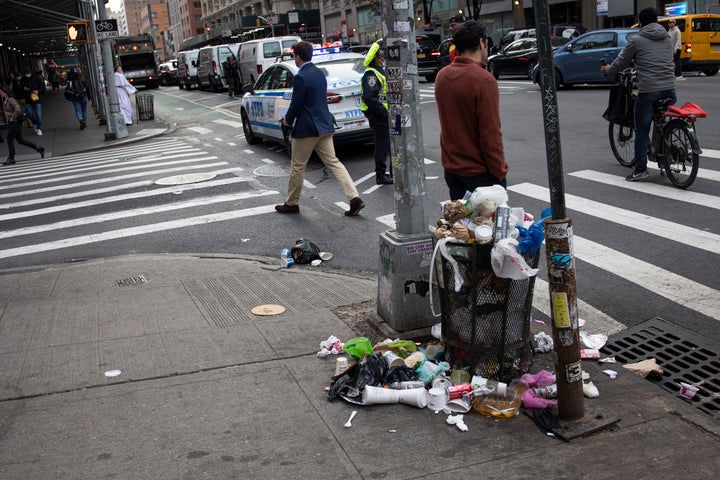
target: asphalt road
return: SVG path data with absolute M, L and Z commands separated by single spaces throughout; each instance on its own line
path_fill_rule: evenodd
M 367 206 L 358 218 L 343 217 L 347 204 L 335 179 L 326 178 L 317 160 L 309 165 L 299 215 L 277 215 L 271 207 L 285 199 L 289 161 L 282 147 L 268 142 L 251 146 L 245 143 L 239 113 L 239 101 L 226 95 L 165 87 L 155 92 L 155 114 L 177 125 L 176 133 L 135 146 L 82 157 L 88 162 L 115 159 L 115 173 L 107 172 L 103 181 L 118 188 L 112 199 L 107 192 L 86 195 L 97 202 L 82 209 L 59 210 L 51 217 L 21 215 L 2 223 L 5 233 L 35 227 L 36 233 L 4 236 L 0 262 L 5 268 L 138 253 L 199 253 L 260 255 L 279 258 L 279 252 L 305 237 L 335 255 L 329 267 L 375 273 L 379 262 L 378 243 L 380 234 L 394 225 L 396 195 L 393 186 L 375 186 L 371 144 L 338 149 Z M 558 91 L 566 203 L 574 226 L 578 297 L 584 308 L 595 308 L 623 325 L 633 326 L 657 315 L 720 343 L 720 309 L 720 277 L 716 273 L 720 251 L 717 184 L 720 179 L 720 100 L 717 96 L 718 77 L 691 77 L 677 85 L 680 103 L 691 99 L 705 108 L 711 116 L 698 122 L 698 137 L 707 154 L 701 158 L 701 174 L 689 191 L 678 190 L 656 173 L 648 182 L 629 184 L 622 179 L 629 172 L 612 158 L 607 137 L 607 123 L 601 118 L 607 99 L 608 87 L 577 87 Z M 549 206 L 548 179 L 539 88 L 526 80 L 502 79 L 500 84 L 504 145 L 510 169 L 510 204 L 536 215 Z M 439 128 L 433 94 L 434 83 L 420 82 L 420 105 L 425 155 L 425 209 L 429 226 L 438 219 L 441 201 L 448 199 L 440 165 Z M 214 176 L 194 191 L 177 185 L 164 186 L 166 193 L 150 196 L 146 193 L 162 187 L 151 183 L 183 173 L 211 172 Z M 133 179 L 118 179 L 133 164 Z M 97 189 L 95 185 L 77 185 L 77 190 Z M 126 186 L 143 180 L 151 184 Z M 547 278 L 543 268 L 539 278 Z

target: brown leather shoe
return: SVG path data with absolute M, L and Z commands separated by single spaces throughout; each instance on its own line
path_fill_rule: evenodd
M 300 212 L 299 206 L 297 205 L 289 205 L 285 203 L 281 204 L 283 205 L 277 205 L 275 206 L 275 210 L 280 213 L 285 213 L 296 214 Z
M 350 200 L 350 210 L 345 212 L 345 216 L 357 216 L 360 212 L 365 206 L 364 202 L 358 197 L 356 197 Z

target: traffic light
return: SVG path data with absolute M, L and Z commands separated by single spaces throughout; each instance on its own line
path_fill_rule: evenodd
M 76 21 L 67 24 L 67 31 L 68 41 L 79 44 L 87 44 L 92 43 L 91 32 L 89 25 L 89 21 Z

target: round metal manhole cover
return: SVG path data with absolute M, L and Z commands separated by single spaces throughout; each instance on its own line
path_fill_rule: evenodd
M 253 171 L 254 175 L 259 176 L 267 176 L 278 177 L 285 176 L 289 175 L 289 170 L 277 166 L 271 165 L 262 166 L 257 168 Z
M 210 180 L 218 175 L 214 173 L 194 173 L 192 174 L 185 174 L 162 178 L 155 181 L 154 183 L 158 185 L 178 185 L 202 182 L 203 181 Z

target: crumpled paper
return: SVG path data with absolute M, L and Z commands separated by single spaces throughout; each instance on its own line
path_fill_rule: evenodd
M 651 376 L 662 376 L 664 372 L 661 366 L 657 364 L 655 357 L 640 362 L 629 364 L 623 365 L 623 367 L 644 378 Z
M 463 420 L 464 415 L 460 414 L 461 415 L 449 415 L 446 420 L 447 423 L 451 425 L 455 425 L 459 430 L 464 432 L 469 430 L 467 426 Z
M 534 350 L 537 353 L 546 353 L 552 351 L 554 346 L 554 342 L 552 337 L 544 332 L 540 332 L 534 336 L 534 339 L 536 346 Z
M 320 342 L 320 351 L 317 352 L 317 356 L 322 358 L 331 355 L 335 355 L 343 353 L 343 343 L 335 336 L 331 335 L 327 340 Z

